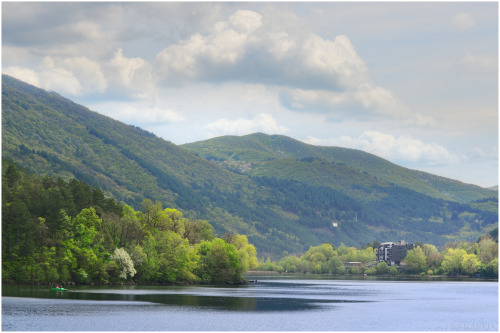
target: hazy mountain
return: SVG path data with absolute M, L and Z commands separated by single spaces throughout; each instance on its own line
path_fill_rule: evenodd
M 368 242 L 394 240 L 420 241 L 441 245 L 448 240 L 474 239 L 494 229 L 498 222 L 497 199 L 486 199 L 497 193 L 479 187 L 403 168 L 370 154 L 350 149 L 310 146 L 288 137 L 257 134 L 241 137 L 224 137 L 182 146 L 177 146 L 137 127 L 127 125 L 94 112 L 55 93 L 42 90 L 7 76 L 2 75 L 2 155 L 34 173 L 58 176 L 66 179 L 75 177 L 103 189 L 107 193 L 139 210 L 143 198 L 162 201 L 163 206 L 181 209 L 189 217 L 210 220 L 219 235 L 228 232 L 246 234 L 259 251 L 259 255 L 302 252 L 310 246 L 326 242 L 357 246 Z

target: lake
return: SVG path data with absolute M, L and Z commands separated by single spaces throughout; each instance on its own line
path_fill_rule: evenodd
M 278 276 L 255 277 L 259 283 L 239 286 L 152 286 L 72 287 L 68 292 L 56 292 L 45 286 L 2 286 L 2 330 L 7 331 L 227 331 L 498 331 L 498 282 L 446 281 L 384 281 L 371 279 L 357 280 L 340 280 L 321 277 Z

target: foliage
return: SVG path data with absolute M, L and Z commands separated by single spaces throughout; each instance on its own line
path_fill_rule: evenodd
M 243 268 L 238 258 L 238 253 L 234 245 L 226 243 L 223 239 L 218 238 L 211 241 L 205 241 L 197 245 L 197 250 L 200 256 L 200 264 L 197 269 L 196 272 L 203 283 L 212 283 L 225 281 L 228 282 L 236 282 L 240 280 Z
M 498 278 L 498 248 L 493 246 L 490 235 L 481 236 L 479 243 L 463 242 L 448 243 L 440 254 L 433 244 L 421 244 L 408 251 L 406 256 L 402 263 L 401 272 L 396 265 L 389 267 L 387 262 L 375 262 L 375 249 L 368 244 L 362 248 L 346 247 L 343 243 L 336 249 L 330 244 L 326 243 L 316 247 L 312 247 L 300 257 L 286 254 L 279 262 L 273 262 L 268 258 L 259 260 L 258 270 L 292 273 L 335 274 L 354 274 L 381 275 L 415 274 L 428 275 L 438 274 L 453 275 L 478 275 L 490 278 Z M 344 268 L 344 264 L 352 268 Z
M 373 155 L 356 150 L 334 147 L 317 147 L 283 136 L 272 136 L 259 133 L 241 137 L 223 137 L 181 146 L 177 146 L 135 126 L 130 126 L 93 112 L 55 93 L 42 90 L 3 74 L 2 79 L 2 156 L 41 176 L 52 175 L 45 181 L 70 182 L 70 186 L 54 188 L 49 184 L 28 198 L 11 200 L 5 208 L 11 221 L 26 219 L 26 214 L 33 216 L 30 227 L 9 229 L 16 223 L 8 226 L 8 247 L 13 246 L 15 240 L 35 232 L 42 235 L 63 220 L 60 208 L 72 219 L 84 208 L 94 207 L 103 224 L 95 237 L 104 237 L 103 244 L 110 253 L 116 248 L 125 248 L 132 256 L 132 250 L 127 246 L 134 240 L 147 238 L 146 228 L 151 228 L 180 234 L 171 223 L 185 229 L 183 237 L 193 246 L 213 234 L 245 234 L 261 254 L 277 259 L 282 252 L 303 253 L 311 246 L 329 242 L 337 246 L 342 243 L 358 246 L 377 239 L 395 239 L 403 234 L 409 242 L 420 241 L 442 246 L 447 240 L 470 241 L 487 232 L 493 232 L 498 223 L 498 205 L 495 192 L 466 184 L 397 166 Z M 154 214 L 151 218 L 123 213 L 111 196 L 143 214 Z M 17 181 L 16 169 L 4 172 L 8 189 Z M 158 203 L 184 213 L 183 217 L 169 216 L 169 212 L 157 209 Z M 115 268 L 100 266 L 102 279 Z M 31 252 L 32 243 L 23 243 L 24 248 L 18 251 Z M 37 217 L 45 217 L 45 223 L 39 223 Z M 45 246 L 52 246 L 56 242 L 50 240 Z M 36 211 L 46 210 L 43 215 Z M 149 200 L 143 208 L 144 199 Z M 70 232 L 66 227 L 61 232 Z
M 122 266 L 122 270 L 119 276 L 119 277 L 123 279 L 127 279 L 127 277 L 129 274 L 132 278 L 137 272 L 134 267 L 134 263 L 130 256 L 126 251 L 125 249 L 121 248 L 120 248 L 115 249 L 114 253 L 110 258 L 111 260 L 115 260 L 116 261 Z
M 145 199 L 142 203 L 142 211 L 135 211 L 132 207 L 120 204 L 111 198 L 106 198 L 100 189 L 92 187 L 81 181 L 57 179 L 32 175 L 9 161 L 3 162 L 2 202 L 2 279 L 19 282 L 42 283 L 50 282 L 109 283 L 126 280 L 147 283 L 238 282 L 242 280 L 242 274 L 257 265 L 256 250 L 244 235 L 231 235 L 229 242 L 214 237 L 212 226 L 207 221 L 186 219 L 180 211 L 170 208 L 163 209 L 161 202 Z
M 421 247 L 417 246 L 417 247 L 408 251 L 406 256 L 403 261 L 405 269 L 410 273 L 416 274 L 427 271 L 427 267 L 426 262 L 427 259 L 425 254 Z

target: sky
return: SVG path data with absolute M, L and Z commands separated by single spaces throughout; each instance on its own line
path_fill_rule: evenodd
M 498 185 L 498 2 L 233 2 L 106 2 L 2 2 L 2 72 L 44 89 L 54 91 L 92 110 L 126 123 L 141 127 L 175 144 L 194 142 L 224 135 L 244 135 L 257 132 L 285 135 L 309 144 L 353 148 L 369 152 L 402 166 L 486 187 Z

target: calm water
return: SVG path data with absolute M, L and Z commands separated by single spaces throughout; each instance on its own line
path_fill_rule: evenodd
M 67 292 L 55 292 L 46 287 L 14 286 L 2 285 L 2 330 L 39 331 L 45 330 L 56 331 L 234 331 L 446 331 L 498 331 L 498 282 L 403 282 L 399 281 L 304 279 L 280 276 L 276 277 L 260 277 L 257 284 L 241 286 L 215 287 L 206 286 L 132 287 L 75 287 Z

